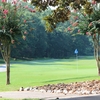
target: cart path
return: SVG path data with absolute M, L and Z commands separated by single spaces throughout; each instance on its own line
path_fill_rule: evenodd
M 6 65 L 4 64 L 2 65 L 0 65 L 0 72 L 6 72 Z
M 0 92 L 0 98 L 6 98 L 19 99 L 32 98 L 30 99 L 37 98 L 44 100 L 57 100 L 55 99 L 59 98 L 59 100 L 100 100 L 100 95 L 66 95 L 59 93 L 60 94 L 56 93 L 52 93 L 42 92 L 44 93 L 37 91 L 38 92 L 30 91 L 10 91 L 6 92 Z

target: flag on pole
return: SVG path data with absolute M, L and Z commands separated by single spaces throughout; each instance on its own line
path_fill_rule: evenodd
M 77 73 L 78 71 L 78 50 L 76 48 L 74 52 L 76 54 L 76 58 L 77 64 L 76 63 L 77 69 Z
M 78 54 L 78 50 L 76 48 L 74 52 L 76 54 Z

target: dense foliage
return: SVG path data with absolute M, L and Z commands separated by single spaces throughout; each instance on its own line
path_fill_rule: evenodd
M 17 31 L 15 32 L 11 28 L 9 32 L 9 27 L 8 29 L 9 33 L 7 33 L 7 35 L 9 38 L 12 44 L 11 55 L 11 57 L 16 58 L 36 58 L 45 57 L 60 58 L 64 58 L 75 55 L 74 54 L 74 50 L 77 48 L 79 51 L 79 55 L 91 55 L 93 50 L 92 45 L 92 43 L 90 43 L 90 40 L 87 40 L 90 38 L 82 36 L 79 34 L 75 36 L 72 35 L 76 32 L 73 32 L 73 34 L 66 34 L 70 32 L 66 31 L 67 28 L 70 24 L 66 22 L 65 24 L 61 23 L 57 26 L 55 31 L 51 33 L 45 31 L 44 24 L 44 22 L 43 21 L 39 21 L 41 20 L 45 17 L 44 16 L 51 14 L 52 11 L 50 10 L 45 12 L 39 13 L 37 13 L 35 18 L 33 18 L 33 22 L 36 22 L 34 23 L 29 23 L 29 26 L 26 25 L 24 28 L 23 25 L 27 24 L 28 23 L 28 19 L 26 22 L 26 19 L 23 17 L 20 18 L 22 19 L 18 19 L 18 24 L 20 24 L 21 25 L 23 29 L 21 29 L 21 35 L 19 31 L 19 33 L 21 37 L 22 35 L 25 40 L 25 35 L 27 34 L 27 38 L 26 41 L 21 40 L 23 39 L 19 39 L 17 40 L 19 41 L 15 42 L 17 39 L 14 35 L 18 35 L 19 36 L 17 33 Z M 21 9 L 25 9 L 21 12 L 25 11 L 24 14 L 29 15 L 27 14 L 28 12 L 24 10 L 26 9 L 27 10 L 31 10 L 29 11 L 34 12 L 34 10 L 28 8 L 28 6 L 23 6 L 25 7 Z M 11 26 L 18 25 L 16 24 L 14 23 L 17 22 L 17 19 L 15 20 L 14 21 L 12 17 L 12 21 L 13 24 L 7 26 L 11 27 L 9 26 L 13 25 Z M 25 29 L 25 31 L 23 30 L 27 27 L 27 29 L 31 29 L 27 32 L 31 34 L 28 34 L 27 33 Z M 10 31 L 15 33 L 14 34 L 10 34 L 9 35 Z M 36 28 L 35 29 L 34 31 L 32 27 Z M 9 17 L 10 15 L 12 13 L 9 13 Z M 19 14 L 21 16 L 22 16 L 20 12 Z M 6 5 L 6 2 L 3 4 Z M 13 6 L 16 8 L 16 5 Z M 13 10 L 14 9 L 10 10 L 13 11 Z M 22 25 L 20 23 L 24 24 Z M 8 22 L 10 23 L 9 20 Z M 13 17 L 15 16 L 11 16 Z M 4 18 L 3 20 L 5 20 Z
M 70 19 L 71 16 L 70 16 L 72 12 L 73 9 L 76 10 L 83 12 L 88 15 L 90 15 L 92 12 L 94 8 L 94 4 L 95 6 L 98 2 L 99 4 L 100 2 L 99 0 L 45 0 L 47 1 L 43 0 L 31 0 L 31 2 L 36 8 L 37 9 L 40 11 L 44 11 L 44 10 L 48 9 L 48 7 L 52 6 L 56 8 L 51 12 L 53 13 L 45 17 L 46 23 L 46 27 L 47 31 L 51 31 L 50 32 L 54 30 L 55 27 L 56 29 L 56 24 L 60 22 L 64 22 Z
M 18 43 L 12 45 L 12 50 L 11 57 L 16 58 L 41 58 L 45 57 L 50 58 L 67 58 L 73 56 L 75 56 L 74 51 L 77 48 L 79 51 L 79 55 L 93 55 L 93 49 L 92 44 L 90 39 L 89 41 L 89 38 L 84 36 L 84 35 L 77 34 L 74 32 L 71 34 L 67 31 L 66 30 L 69 25 L 69 23 L 67 22 L 63 24 L 64 23 L 60 23 L 57 27 L 54 32 L 50 33 L 50 32 L 45 31 L 45 27 L 44 26 L 45 22 L 42 21 L 43 17 L 51 12 L 51 10 L 47 10 L 47 11 L 41 13 L 37 13 L 35 14 L 33 19 L 34 21 L 34 23 L 31 23 L 31 27 L 34 27 L 34 31 L 33 29 L 27 36 L 27 39 L 24 41 L 20 40 Z M 75 34 L 77 35 L 74 35 Z

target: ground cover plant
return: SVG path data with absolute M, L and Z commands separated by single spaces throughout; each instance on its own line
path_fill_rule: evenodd
M 68 59 L 44 59 L 40 60 L 24 61 L 12 61 L 11 64 L 11 80 L 12 78 L 11 84 L 7 86 L 7 85 L 4 84 L 6 79 L 5 78 L 5 72 L 1 72 L 0 75 L 0 91 L 8 91 L 17 90 L 21 87 L 27 87 L 38 86 L 48 84 L 66 83 L 74 82 L 79 81 L 93 80 L 100 79 L 98 75 L 97 74 L 97 70 L 95 60 L 93 57 L 79 57 L 78 60 L 76 58 Z

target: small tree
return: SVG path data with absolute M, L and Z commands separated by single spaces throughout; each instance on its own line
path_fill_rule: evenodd
M 97 2 L 92 2 L 91 4 L 89 1 L 87 5 L 84 5 L 88 8 L 92 7 L 91 8 L 91 9 L 85 12 L 83 11 L 86 9 L 79 10 L 75 10 L 75 12 L 73 12 L 72 16 L 73 16 L 75 17 L 71 18 L 71 24 L 72 22 L 71 26 L 67 27 L 72 30 L 69 31 L 73 31 L 75 29 L 79 30 L 76 32 L 79 34 L 83 34 L 88 36 L 91 37 L 94 45 L 94 55 L 97 62 L 98 72 L 99 77 L 100 75 L 100 4 L 97 4 Z M 75 19 L 76 18 L 78 19 Z
M 6 80 L 6 84 L 10 84 L 10 45 L 17 41 L 19 37 L 21 37 L 25 40 L 26 39 L 27 27 L 31 17 L 30 18 L 30 13 L 27 11 L 34 12 L 34 10 L 25 5 L 25 3 L 19 0 L 1 0 L 0 3 L 0 50 L 3 58 L 6 64 L 6 72 L 7 70 L 6 75 L 7 73 L 6 77 L 7 76 Z

